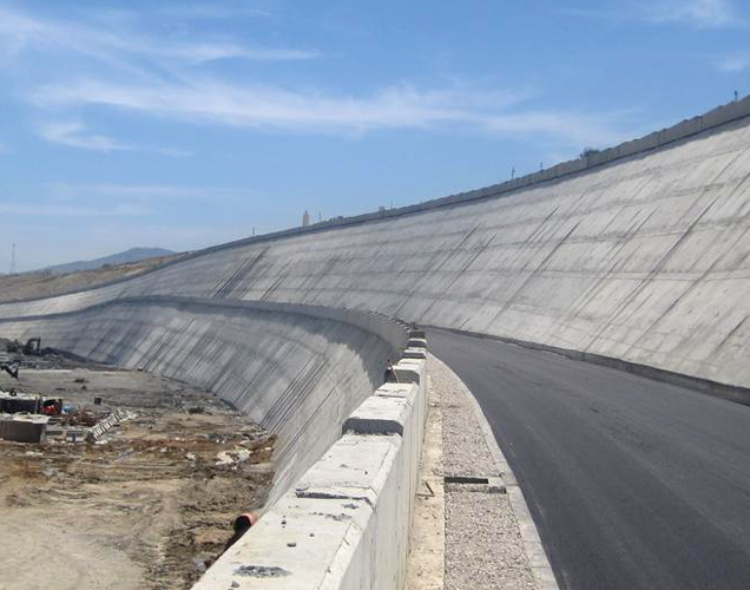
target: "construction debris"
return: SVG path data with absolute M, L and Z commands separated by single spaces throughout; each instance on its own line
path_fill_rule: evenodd
M 48 417 L 39 415 L 29 414 L 23 414 L 19 415 L 4 415 L 0 416 L 0 439 L 11 441 L 29 443 L 40 443 L 45 441 L 46 432 Z
M 0 390 L 0 413 L 8 414 L 12 414 L 24 412 L 32 414 L 38 414 L 41 410 L 41 397 L 37 394 L 19 393 L 14 390 L 8 391 L 4 391 Z
M 54 587 L 60 590 L 95 590 L 105 577 L 116 590 L 181 590 L 189 588 L 236 535 L 233 524 L 238 514 L 262 508 L 273 478 L 272 454 L 275 438 L 208 393 L 143 372 L 114 370 L 54 354 L 31 358 L 18 354 L 16 359 L 23 368 L 18 381 L 0 373 L 0 408 L 14 410 L 0 416 L 0 437 L 12 436 L 13 440 L 0 440 L 0 507 L 4 531 L 0 538 L 0 567 L 3 590 L 19 590 L 31 587 Z M 55 554 L 56 568 L 38 568 L 38 555 Z

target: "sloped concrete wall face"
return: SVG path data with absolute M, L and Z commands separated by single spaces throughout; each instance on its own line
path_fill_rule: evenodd
M 129 281 L 73 295 L 0 307 L 0 315 L 7 317 L 76 309 L 113 298 L 175 293 L 204 298 L 288 302 L 371 310 L 425 324 L 460 329 L 610 357 L 732 385 L 750 387 L 750 366 L 744 353 L 750 343 L 750 234 L 750 123 L 742 119 L 676 142 L 568 176 L 492 197 L 439 207 L 424 206 L 416 213 L 222 247 Z M 668 129 L 658 137 L 672 138 Z
M 138 368 L 208 388 L 278 436 L 275 458 L 278 467 L 271 499 L 279 496 L 341 436 L 341 425 L 353 410 L 380 385 L 387 359 L 393 355 L 393 349 L 387 342 L 372 333 L 344 323 L 302 315 L 261 310 L 243 307 L 180 301 L 140 302 L 129 301 L 104 305 L 73 314 L 15 322 L 0 322 L 0 333 L 5 337 L 24 339 L 42 334 L 44 345 L 68 351 L 83 357 L 132 369 Z

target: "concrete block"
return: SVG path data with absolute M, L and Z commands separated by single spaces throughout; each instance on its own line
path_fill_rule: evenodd
M 331 578 L 340 578 L 351 564 L 353 551 L 362 542 L 363 534 L 374 511 L 367 501 L 352 499 L 335 500 L 312 498 L 299 498 L 287 493 L 253 527 L 214 564 L 194 586 L 192 590 L 214 590 L 218 588 L 229 588 L 260 590 L 319 590 L 331 586 Z
M 346 434 L 333 445 L 321 460 L 316 463 L 300 480 L 294 487 L 294 493 L 298 498 L 361 499 L 374 505 L 381 489 L 384 484 L 401 444 L 399 436 L 362 437 L 351 434 Z
M 334 444 L 324 458 L 308 471 L 293 491 L 283 496 L 242 539 L 214 564 L 193 588 L 203 590 L 225 587 L 246 588 L 265 590 L 384 590 L 398 587 L 403 580 L 406 553 L 408 513 L 400 500 L 408 486 L 400 485 L 403 475 L 401 438 L 397 435 L 379 436 L 346 435 Z
M 13 395 L 9 393 L 0 391 L 0 413 L 14 414 L 23 412 L 32 414 L 39 411 L 41 403 L 38 395 L 20 393 Z
M 399 363 L 393 367 L 397 379 L 399 383 L 420 383 L 421 376 L 418 370 L 410 366 Z
M 47 427 L 46 421 L 19 420 L 13 419 L 0 420 L 0 439 L 11 441 L 31 443 L 39 443 L 44 441 Z
M 382 385 L 374 392 L 374 396 L 406 398 L 410 399 L 418 396 L 419 388 L 418 384 L 412 383 L 400 383 L 390 382 Z
M 421 348 L 406 348 L 402 354 L 402 359 L 414 359 L 427 360 L 427 353 L 425 349 Z
M 373 395 L 360 405 L 344 423 L 343 432 L 351 432 L 355 434 L 396 434 L 403 436 L 405 427 L 410 419 L 417 392 L 417 387 L 413 385 L 398 388 L 405 395 Z
M 423 388 L 415 383 L 389 383 L 383 385 L 354 412 L 346 424 L 347 432 L 260 520 L 251 531 L 215 563 L 195 586 L 193 590 L 207 590 L 219 587 L 249 588 L 264 590 L 387 590 L 401 588 L 405 579 L 407 550 L 419 473 L 425 397 Z M 401 364 L 417 374 L 424 370 L 425 361 L 402 362 Z
M 393 366 L 399 382 L 414 383 L 419 384 L 423 382 L 425 370 L 426 370 L 426 362 L 418 359 L 403 359 Z

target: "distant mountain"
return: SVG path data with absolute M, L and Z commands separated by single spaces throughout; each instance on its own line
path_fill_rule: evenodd
M 123 252 L 104 257 L 86 261 L 78 261 L 47 267 L 40 270 L 56 274 L 65 274 L 83 270 L 92 270 L 100 268 L 106 265 L 116 265 L 137 262 L 150 258 L 164 256 L 174 254 L 172 251 L 160 248 L 140 248 L 136 247 Z

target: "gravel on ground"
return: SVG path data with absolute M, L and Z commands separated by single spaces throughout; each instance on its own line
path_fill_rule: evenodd
M 457 490 L 455 486 L 448 486 L 445 492 L 445 590 L 484 589 L 530 590 L 536 587 L 517 520 L 507 494 Z M 428 370 L 433 388 L 438 392 L 442 410 L 443 465 L 446 476 L 481 477 L 496 477 L 501 474 L 488 447 L 465 386 L 455 374 L 442 362 L 430 354 L 428 362 Z

